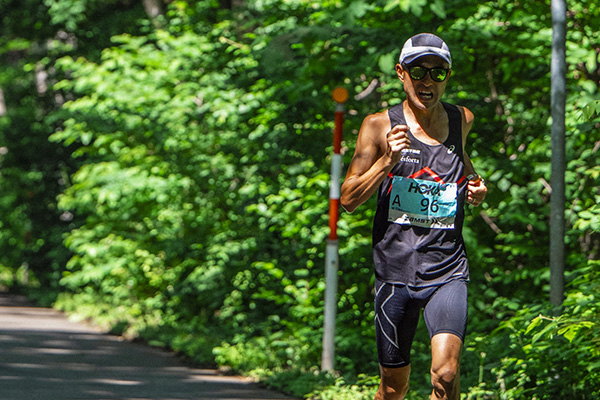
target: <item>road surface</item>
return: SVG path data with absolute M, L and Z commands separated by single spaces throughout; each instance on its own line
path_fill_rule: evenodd
M 222 376 L 213 370 L 195 368 L 173 353 L 136 343 L 127 342 L 116 336 L 108 335 L 88 325 L 71 321 L 63 314 L 53 309 L 34 307 L 22 297 L 0 293 L 0 400 L 90 400 L 94 399 L 145 400 L 181 400 L 186 399 L 209 400 L 286 400 L 290 398 L 276 392 L 267 390 L 241 377 Z

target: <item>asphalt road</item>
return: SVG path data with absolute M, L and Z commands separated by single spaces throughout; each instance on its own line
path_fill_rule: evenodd
M 109 335 L 87 325 L 70 321 L 61 313 L 52 309 L 31 306 L 24 298 L 0 293 L 0 400 L 90 400 L 94 399 L 151 400 L 209 399 L 214 400 L 287 400 L 291 398 L 265 389 L 241 377 L 221 376 L 216 371 L 191 367 L 175 354 L 140 344 L 125 341 L 118 337 Z

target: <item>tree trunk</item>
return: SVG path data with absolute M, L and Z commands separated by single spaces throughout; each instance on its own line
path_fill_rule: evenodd
M 2 88 L 0 88 L 0 117 L 5 116 L 7 112 L 6 103 L 5 104 L 4 94 Z
M 551 111 L 552 121 L 551 132 L 552 154 L 551 180 L 552 192 L 551 196 L 550 235 L 550 298 L 551 304 L 558 307 L 562 305 L 564 297 L 565 239 L 565 154 L 565 130 L 566 74 L 566 5 L 565 0 L 552 0 L 551 7 L 553 32 L 552 43 L 551 78 Z
M 238 8 L 242 6 L 243 4 L 243 0 L 219 0 L 219 2 L 222 8 L 231 9 Z
M 143 5 L 146 12 L 148 16 L 155 26 L 155 27 L 160 28 L 160 22 L 158 22 L 157 17 L 162 14 L 162 9 L 161 4 L 159 0 L 143 0 Z

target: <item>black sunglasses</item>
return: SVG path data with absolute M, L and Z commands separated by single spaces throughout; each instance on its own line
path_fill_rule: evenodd
M 409 73 L 409 76 L 414 80 L 420 80 L 424 78 L 429 71 L 431 79 L 436 82 L 441 82 L 445 81 L 448 76 L 449 70 L 441 67 L 428 68 L 421 66 L 405 66 Z

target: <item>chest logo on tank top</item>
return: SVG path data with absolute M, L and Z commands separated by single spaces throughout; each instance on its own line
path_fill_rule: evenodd
M 400 162 L 408 163 L 413 164 L 420 164 L 421 162 L 421 151 L 422 150 L 418 149 L 409 148 L 407 149 L 402 150 L 401 155 Z
M 453 229 L 456 220 L 458 187 L 457 183 L 448 183 L 411 178 L 407 177 L 393 176 L 392 186 L 390 192 L 390 199 L 388 220 L 393 223 L 433 229 Z

